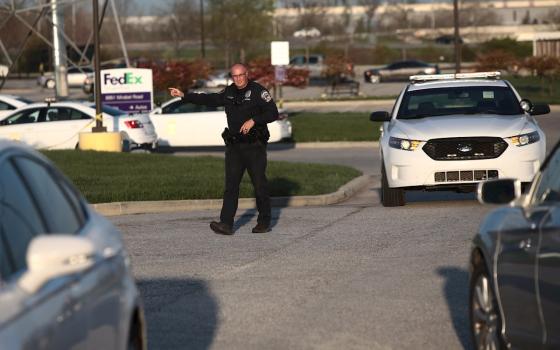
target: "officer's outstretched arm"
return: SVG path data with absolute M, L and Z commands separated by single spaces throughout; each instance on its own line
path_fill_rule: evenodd
M 225 105 L 225 90 L 218 93 L 189 93 L 185 94 L 183 98 L 182 98 L 184 102 L 188 102 L 200 105 L 204 105 L 216 107 Z

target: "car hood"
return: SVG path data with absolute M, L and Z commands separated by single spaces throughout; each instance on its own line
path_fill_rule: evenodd
M 402 120 L 395 120 L 393 126 L 394 130 L 390 131 L 392 136 L 400 137 L 398 134 L 402 133 L 405 138 L 425 141 L 436 138 L 465 137 L 476 136 L 511 137 L 526 132 L 534 131 L 534 129 L 526 116 L 522 115 L 510 115 L 506 116 L 486 115 L 471 115 L 461 116 L 456 115 L 450 116 L 429 117 L 420 119 Z

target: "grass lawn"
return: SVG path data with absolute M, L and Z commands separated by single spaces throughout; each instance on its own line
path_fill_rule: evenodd
M 374 123 L 369 120 L 369 113 L 363 112 L 327 113 L 320 113 L 302 112 L 300 113 L 292 113 L 290 119 L 293 126 L 293 141 L 298 142 L 317 142 L 340 141 L 378 141 L 380 133 L 379 129 L 380 123 Z
M 43 151 L 73 182 L 90 203 L 98 203 L 122 201 L 171 200 L 188 199 L 207 199 L 222 198 L 224 187 L 224 160 L 216 157 L 181 157 L 169 155 L 152 154 L 111 153 L 87 151 Z M 316 195 L 334 192 L 341 186 L 361 174 L 357 169 L 335 165 L 276 162 L 269 161 L 267 172 L 272 196 Z M 240 197 L 253 197 L 253 190 L 247 173 L 241 185 Z
M 505 76 L 504 78 L 510 81 L 522 98 L 526 98 L 534 102 L 538 102 L 552 104 L 560 104 L 560 81 L 551 79 L 542 79 L 538 77 L 521 77 Z

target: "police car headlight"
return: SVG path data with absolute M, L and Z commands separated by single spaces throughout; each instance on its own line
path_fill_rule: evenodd
M 511 137 L 507 138 L 510 140 L 512 144 L 519 147 L 531 144 L 540 141 L 540 137 L 539 132 L 535 131 L 530 133 L 518 135 Z
M 413 151 L 417 149 L 421 142 L 421 141 L 417 140 L 403 139 L 394 137 L 390 137 L 389 142 L 389 146 L 393 148 L 409 151 Z

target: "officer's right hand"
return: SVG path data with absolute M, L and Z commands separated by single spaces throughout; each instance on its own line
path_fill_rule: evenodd
M 171 87 L 167 89 L 169 90 L 171 96 L 175 97 L 179 97 L 183 98 L 184 97 L 184 93 L 180 90 L 176 88 Z

